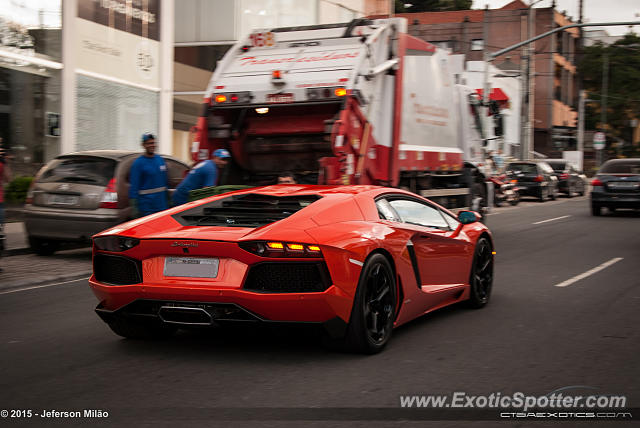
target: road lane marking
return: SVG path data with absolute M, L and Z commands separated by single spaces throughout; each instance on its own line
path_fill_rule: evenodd
M 556 287 L 566 287 L 574 283 L 594 274 L 622 260 L 622 257 L 617 257 L 605 262 L 598 266 L 585 272 L 560 283 L 553 285 Z
M 83 280 L 88 280 L 91 276 L 84 278 L 79 278 L 72 280 L 65 281 L 61 282 L 36 286 L 21 288 L 5 291 L 0 292 L 0 295 L 14 293 L 24 291 L 55 286 Z
M 535 225 L 544 223 L 549 222 L 566 218 L 571 217 L 571 215 L 564 215 L 566 216 L 562 216 L 545 220 L 532 223 L 533 224 Z

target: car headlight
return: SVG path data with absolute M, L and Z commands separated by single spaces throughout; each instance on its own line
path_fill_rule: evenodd
M 93 242 L 96 247 L 101 250 L 113 252 L 119 252 L 126 251 L 138 245 L 140 241 L 139 239 L 128 237 L 113 235 L 108 236 L 104 236 L 98 237 L 93 239 Z

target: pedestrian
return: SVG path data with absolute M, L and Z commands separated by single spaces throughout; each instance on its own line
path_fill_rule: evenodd
M 504 172 L 504 163 L 505 165 L 504 159 L 502 155 L 502 150 L 498 148 L 497 152 L 494 152 L 493 160 L 497 171 L 500 173 Z
M 4 228 L 4 184 L 9 182 L 11 178 L 11 174 L 10 169 L 8 163 L 6 152 L 2 146 L 2 138 L 0 138 L 0 256 L 4 248 L 5 239 Z M 0 274 L 3 270 L 0 266 Z
M 296 184 L 297 182 L 293 173 L 289 171 L 285 171 L 280 174 L 277 179 L 277 184 Z
M 173 207 L 188 202 L 189 192 L 193 190 L 216 185 L 219 177 L 219 169 L 227 165 L 231 156 L 228 150 L 224 149 L 218 149 L 214 151 L 212 159 L 205 160 L 200 162 L 194 166 L 178 186 L 173 195 Z
M 146 133 L 142 137 L 141 142 L 145 152 L 133 162 L 130 172 L 130 179 L 129 198 L 133 217 L 140 217 L 164 210 L 168 208 L 167 194 L 168 181 L 167 168 L 164 159 L 155 153 L 156 147 L 154 134 Z

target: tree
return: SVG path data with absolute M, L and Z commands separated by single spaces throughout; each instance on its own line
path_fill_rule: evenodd
M 419 12 L 442 11 L 462 10 L 466 10 L 470 9 L 473 1 L 471 0 L 409 0 L 405 1 L 399 0 L 395 0 L 395 12 L 397 13 L 410 12 L 408 13 Z
M 606 121 L 607 134 L 615 138 L 631 142 L 631 135 L 630 120 L 640 118 L 640 37 L 634 33 L 629 33 L 613 44 L 608 46 L 599 43 L 584 49 L 584 55 L 579 67 L 583 80 L 583 87 L 588 91 L 588 98 L 596 101 L 587 104 L 585 125 L 587 129 L 602 129 L 601 118 L 603 96 L 602 92 L 604 58 L 608 55 L 608 87 L 606 103 L 607 107 Z

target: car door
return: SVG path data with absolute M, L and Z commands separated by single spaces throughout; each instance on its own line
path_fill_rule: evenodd
M 459 285 L 468 282 L 468 270 L 459 268 L 466 263 L 470 243 L 454 235 L 454 231 L 443 215 L 438 207 L 420 199 L 402 195 L 385 198 L 396 213 L 402 223 L 401 227 L 411 233 L 411 241 L 415 254 L 422 290 L 428 292 L 436 291 Z

